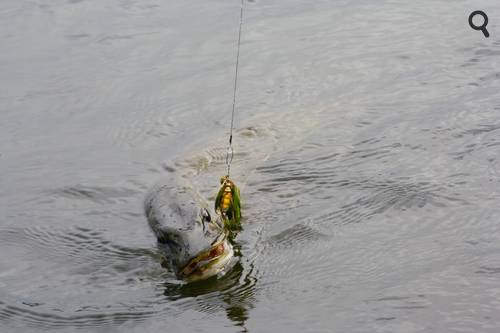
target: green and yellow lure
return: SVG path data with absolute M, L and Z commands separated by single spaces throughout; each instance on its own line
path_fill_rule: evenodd
M 229 230 L 235 231 L 240 229 L 241 212 L 240 201 L 240 192 L 237 186 L 230 180 L 228 176 L 223 176 L 220 181 L 221 183 L 221 187 L 218 192 L 215 202 L 215 209 L 216 213 L 220 215 L 223 219 L 224 223 Z

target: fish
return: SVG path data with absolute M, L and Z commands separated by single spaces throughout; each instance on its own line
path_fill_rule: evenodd
M 144 201 L 144 210 L 150 228 L 157 238 L 158 247 L 167 266 L 173 270 L 178 278 L 187 282 L 193 282 L 224 274 L 234 265 L 234 250 L 229 238 L 229 234 L 220 215 L 210 213 L 208 205 L 191 187 L 181 184 L 172 176 L 166 178 L 156 185 L 148 192 Z
M 227 151 L 226 142 L 222 139 L 206 140 L 196 144 L 196 149 L 174 161 L 168 160 L 164 162 L 163 167 L 167 173 L 166 178 L 153 187 L 148 193 L 144 202 L 145 213 L 150 227 L 157 238 L 159 248 L 167 267 L 171 268 L 179 278 L 189 282 L 222 275 L 230 271 L 237 261 L 232 243 L 237 232 L 242 231 L 241 203 L 240 192 L 254 172 L 276 151 L 294 145 L 314 130 L 318 122 L 312 117 L 315 112 L 302 112 L 279 114 L 272 112 L 251 117 L 244 122 L 241 127 L 234 130 L 235 163 L 231 177 L 238 181 L 239 186 L 223 177 L 218 192 L 214 191 L 215 179 L 219 180 L 220 172 L 224 167 Z M 215 201 L 215 205 L 209 207 L 199 193 L 203 193 L 205 197 Z M 210 143 L 202 151 L 198 150 L 199 145 Z

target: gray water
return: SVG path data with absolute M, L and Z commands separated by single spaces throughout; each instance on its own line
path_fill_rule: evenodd
M 232 177 L 242 187 L 244 228 L 235 240 L 241 254 L 234 269 L 220 280 L 184 285 L 161 266 L 155 239 L 143 217 L 142 202 L 147 190 L 173 168 L 211 202 L 224 169 L 224 152 L 230 118 L 240 1 L 79 0 L 3 0 L 0 4 L 0 332 L 239 332 L 500 332 L 500 98 L 500 6 L 497 1 L 297 1 L 257 0 L 245 3 Z M 484 9 L 490 17 L 489 40 L 466 24 L 470 11 Z

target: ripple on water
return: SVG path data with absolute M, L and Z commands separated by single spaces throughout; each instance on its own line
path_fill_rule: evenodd
M 360 180 L 342 180 L 338 183 L 346 187 L 362 190 L 370 190 L 363 194 L 352 201 L 330 211 L 324 212 L 313 219 L 323 225 L 329 223 L 339 225 L 369 221 L 374 216 L 383 213 L 390 209 L 403 211 L 414 208 L 422 208 L 427 205 L 438 207 L 445 207 L 450 205 L 465 204 L 467 202 L 451 195 L 442 194 L 443 190 L 443 186 L 424 182 L 418 183 L 411 183 L 403 181 L 398 181 L 390 180 L 386 181 Z
M 98 309 L 94 313 L 84 314 L 72 314 L 64 315 L 62 310 L 47 309 L 38 311 L 25 307 L 0 303 L 0 321 L 13 325 L 19 325 L 48 330 L 55 329 L 60 329 L 70 327 L 84 328 L 95 327 L 118 326 L 130 321 L 139 322 L 144 321 L 155 315 L 156 311 L 137 311 L 134 307 L 130 308 L 121 308 L 117 311 L 106 309 Z
M 93 230 L 81 227 L 76 227 L 64 229 L 57 229 L 45 227 L 34 227 L 24 228 L 13 227 L 0 230 L 0 239 L 3 244 L 9 244 L 15 246 L 21 246 L 30 249 L 35 256 L 43 256 L 53 259 L 56 257 L 71 258 L 72 262 L 95 262 L 97 265 L 99 260 L 113 260 L 117 259 L 126 260 L 132 259 L 141 261 L 146 261 L 157 257 L 155 250 L 144 248 L 132 248 L 116 244 L 105 238 L 103 234 L 97 230 Z
M 440 173 L 412 158 L 417 150 L 432 162 L 436 155 L 426 152 L 429 148 L 426 141 L 406 143 L 390 142 L 391 136 L 377 135 L 364 138 L 345 145 L 329 146 L 325 143 L 309 142 L 290 151 L 280 151 L 264 165 L 257 167 L 256 176 L 252 178 L 252 193 L 247 194 L 247 199 L 266 198 L 268 204 L 263 207 L 252 207 L 252 215 L 269 224 L 265 227 L 264 248 L 255 263 L 271 283 L 264 284 L 265 293 L 284 302 L 300 297 L 303 302 L 317 303 L 318 293 L 308 291 L 321 285 L 330 295 L 347 290 L 357 291 L 355 286 L 382 285 L 397 281 L 399 275 L 392 268 L 408 265 L 409 275 L 420 273 L 419 267 L 426 267 L 431 264 L 440 265 L 437 244 L 442 238 L 435 230 L 460 230 L 460 227 L 472 227 L 470 220 L 450 216 L 448 212 L 473 206 L 469 196 L 460 190 L 469 173 L 448 167 Z M 401 310 L 421 309 L 428 306 L 425 300 L 418 299 L 398 304 Z M 496 131 L 495 126 L 473 128 L 463 135 L 482 135 Z M 438 135 L 449 137 L 458 131 L 451 129 Z M 422 169 L 414 166 L 422 164 Z M 265 212 L 253 211 L 269 209 Z
M 325 234 L 315 230 L 311 227 L 303 224 L 296 224 L 287 229 L 269 237 L 265 242 L 265 245 L 274 249 L 277 248 L 283 249 L 290 248 L 299 248 L 303 245 L 322 239 L 330 238 Z
M 69 186 L 49 191 L 48 194 L 57 197 L 72 199 L 88 200 L 99 203 L 110 203 L 122 200 L 126 198 L 137 196 L 139 192 L 134 189 L 122 187 L 104 187 L 94 186 L 76 185 L 74 186 Z
M 29 290 L 29 298 L 10 295 L 0 295 L 0 322 L 15 326 L 19 325 L 45 329 L 52 329 L 70 327 L 96 327 L 117 326 L 129 321 L 141 322 L 161 311 L 169 310 L 164 304 L 150 299 L 147 294 L 140 298 L 133 298 L 136 291 L 150 288 L 150 284 L 157 279 L 162 279 L 165 275 L 158 265 L 159 257 L 155 249 L 129 247 L 117 244 L 109 240 L 99 231 L 79 227 L 63 229 L 35 228 L 10 228 L 0 230 L 0 238 L 3 248 L 21 248 L 28 251 L 27 259 L 28 263 L 21 272 L 25 278 L 21 280 L 13 280 L 7 274 L 3 275 L 17 291 Z M 58 297 L 53 295 L 58 295 L 64 298 L 64 308 L 59 307 Z M 39 302 L 48 293 L 54 296 L 49 301 Z M 30 265 L 29 262 L 36 262 L 36 266 Z M 112 298 L 114 303 L 109 303 Z
M 29 289 L 40 289 L 42 296 L 46 288 L 53 289 L 50 294 L 58 294 L 57 289 L 66 296 L 75 293 L 80 296 L 86 290 L 92 295 L 98 288 L 102 289 L 96 300 L 91 297 L 74 296 L 75 302 L 65 301 L 66 307 L 61 309 L 54 304 L 37 302 L 38 291 L 33 295 L 33 299 L 22 300 L 6 295 L 0 298 L 0 321 L 10 325 L 24 325 L 46 329 L 52 329 L 68 327 L 97 327 L 118 326 L 130 321 L 140 322 L 152 317 L 168 314 L 173 315 L 193 309 L 201 313 L 212 314 L 223 311 L 237 325 L 243 326 L 248 316 L 248 311 L 254 306 L 257 278 L 252 264 L 247 261 L 237 262 L 231 270 L 221 278 L 195 283 L 186 284 L 175 280 L 171 273 L 159 267 L 160 257 L 155 249 L 125 247 L 107 239 L 101 231 L 84 228 L 50 229 L 38 227 L 34 228 L 11 228 L 0 230 L 0 240 L 3 246 L 12 247 L 22 247 L 32 253 L 32 259 L 38 262 L 42 259 L 48 262 L 53 269 L 42 278 L 33 275 L 22 282 L 29 284 Z M 63 275 L 64 282 L 56 278 L 46 281 L 47 274 Z M 134 290 L 142 290 L 140 299 L 134 297 Z M 111 305 L 106 302 L 110 296 L 116 301 Z M 150 295 L 147 290 L 157 295 Z M 71 270 L 70 274 L 63 270 Z M 122 301 L 118 301 L 122 297 L 126 298 Z M 59 260 L 64 266 L 58 265 Z

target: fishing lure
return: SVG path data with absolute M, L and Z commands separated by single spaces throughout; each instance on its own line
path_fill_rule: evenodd
M 229 178 L 229 176 L 222 176 L 220 182 L 221 182 L 221 186 L 218 192 L 215 202 L 215 212 L 221 216 L 227 228 L 231 230 L 239 230 L 240 228 L 241 213 L 240 200 L 240 192 L 238 187 Z

